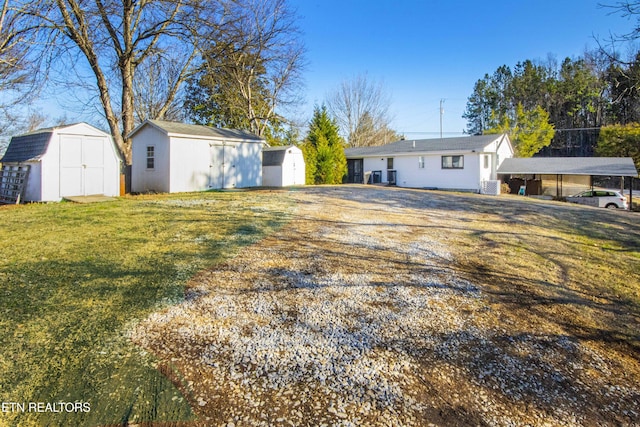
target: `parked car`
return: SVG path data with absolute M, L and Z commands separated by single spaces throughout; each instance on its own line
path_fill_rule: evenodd
M 575 195 L 567 197 L 568 202 L 576 203 L 598 207 L 611 208 L 617 208 L 628 209 L 627 198 L 618 191 L 606 190 L 590 190 L 588 191 L 584 191 Z

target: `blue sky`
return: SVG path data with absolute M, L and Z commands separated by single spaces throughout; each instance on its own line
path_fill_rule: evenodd
M 607 39 L 611 33 L 624 34 L 631 30 L 633 22 L 598 6 L 599 2 L 614 2 L 618 0 L 501 0 L 487 1 L 455 0 L 381 0 L 288 0 L 300 17 L 299 23 L 307 49 L 308 66 L 305 71 L 305 103 L 291 118 L 307 123 L 312 115 L 314 105 L 319 105 L 345 80 L 365 73 L 370 80 L 382 82 L 392 97 L 392 128 L 412 139 L 439 137 L 440 127 L 439 103 L 444 99 L 443 132 L 444 136 L 458 136 L 467 127 L 462 116 L 475 82 L 501 65 L 514 66 L 517 62 L 527 60 L 544 60 L 551 54 L 559 60 L 582 55 L 585 50 L 597 47 L 596 38 Z M 65 114 L 65 103 L 73 106 L 73 98 L 58 92 L 58 98 L 41 99 L 34 107 L 41 110 L 53 120 Z M 95 122 L 97 111 L 79 111 L 67 108 L 66 118 L 71 121 L 85 120 Z
M 633 22 L 598 6 L 599 0 L 474 1 L 462 0 L 389 1 L 337 0 L 290 0 L 301 17 L 300 24 L 307 49 L 306 104 L 300 113 L 301 118 L 310 118 L 314 104 L 320 104 L 342 81 L 364 73 L 372 80 L 382 81 L 392 97 L 393 128 L 411 138 L 439 137 L 440 127 L 439 102 L 444 98 L 443 132 L 448 136 L 459 135 L 467 125 L 462 116 L 475 82 L 501 65 L 514 66 L 517 62 L 527 60 L 545 60 L 550 54 L 559 60 L 582 55 L 585 50 L 597 47 L 596 38 L 605 39 L 612 33 L 622 34 L 630 31 Z

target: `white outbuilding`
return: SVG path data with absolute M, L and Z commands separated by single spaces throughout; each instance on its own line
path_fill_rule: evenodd
M 42 129 L 13 137 L 2 159 L 2 172 L 0 176 L 0 197 L 4 202 L 29 201 L 38 202 L 59 201 L 66 197 L 95 195 L 120 196 L 120 174 L 122 161 L 118 150 L 110 135 L 86 123 L 74 124 Z
M 132 141 L 132 192 L 165 192 L 169 193 L 234 188 L 256 187 L 262 185 L 262 151 L 265 140 L 247 131 L 215 128 L 206 126 L 156 120 L 146 120 L 129 134 Z
M 305 163 L 302 151 L 296 146 L 291 145 L 289 146 L 282 146 L 263 148 L 263 155 L 262 166 L 263 182 L 263 186 L 278 187 L 301 185 L 305 185 Z

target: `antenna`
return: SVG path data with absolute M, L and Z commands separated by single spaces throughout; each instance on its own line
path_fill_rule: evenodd
M 445 101 L 445 99 L 440 99 L 440 139 L 442 139 L 442 123 L 444 111 L 443 105 Z

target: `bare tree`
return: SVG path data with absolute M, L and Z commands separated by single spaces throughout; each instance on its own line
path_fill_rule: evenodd
M 351 147 L 382 145 L 400 138 L 389 126 L 391 120 L 389 113 L 391 98 L 387 91 L 381 82 L 371 81 L 364 75 L 360 75 L 350 80 L 343 81 L 337 90 L 328 96 L 327 103 L 330 112 L 335 117 L 343 136 Z
M 179 86 L 175 83 L 182 78 L 184 71 L 180 61 L 154 54 L 139 65 L 134 81 L 135 117 L 136 122 L 140 123 L 147 119 L 153 119 L 179 121 L 183 119 L 182 101 L 181 97 L 168 93 L 169 90 L 176 90 Z M 190 58 L 186 63 L 190 63 L 194 58 Z M 169 99 L 173 100 L 167 103 Z
M 223 3 L 200 0 L 96 0 L 92 1 L 74 0 L 21 0 L 14 3 L 15 11 L 37 21 L 39 34 L 38 54 L 44 57 L 48 72 L 57 68 L 72 79 L 88 74 L 90 79 L 78 82 L 82 84 L 89 83 L 96 90 L 104 116 L 112 134 L 128 164 L 131 160 L 131 148 L 127 136 L 136 124 L 136 116 L 134 107 L 137 103 L 135 85 L 137 72 L 151 61 L 171 61 L 172 66 L 177 72 L 172 78 L 164 80 L 163 99 L 155 99 L 155 104 L 151 110 L 157 117 L 165 116 L 178 95 L 181 85 L 193 70 L 192 64 L 203 38 L 222 21 L 230 21 Z
M 193 118 L 201 123 L 231 124 L 238 127 L 244 127 L 260 136 L 264 136 L 268 128 L 286 121 L 278 112 L 297 104 L 299 100 L 298 93 L 301 86 L 301 74 L 304 67 L 304 48 L 296 22 L 296 15 L 288 6 L 286 0 L 235 0 L 228 10 L 236 19 L 226 25 L 213 37 L 205 53 L 202 71 L 197 80 L 191 87 L 186 107 Z
M 622 0 L 614 3 L 603 3 L 599 4 L 600 7 L 609 10 L 611 14 L 618 14 L 622 17 L 628 19 L 633 19 L 636 21 L 633 29 L 629 33 L 623 34 L 613 34 L 610 38 L 610 42 L 623 41 L 632 41 L 637 40 L 640 36 L 640 1 L 636 0 Z

